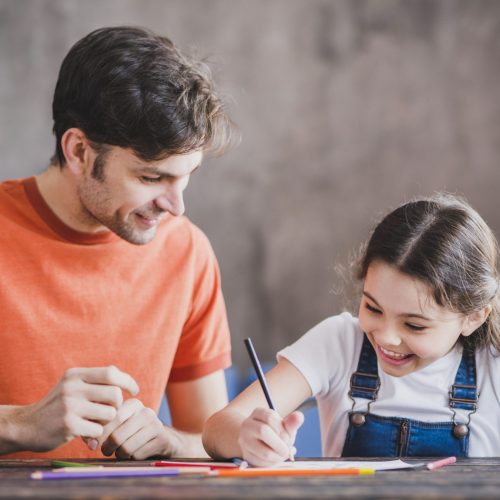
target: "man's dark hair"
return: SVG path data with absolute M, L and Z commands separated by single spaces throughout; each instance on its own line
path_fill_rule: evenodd
M 181 154 L 200 149 L 211 149 L 220 152 L 230 143 L 232 135 L 232 124 L 225 112 L 220 98 L 214 93 L 213 82 L 209 68 L 202 62 L 192 60 L 180 53 L 169 39 L 142 28 L 125 26 L 98 29 L 87 35 L 72 47 L 62 63 L 53 99 L 53 130 L 56 137 L 56 151 L 52 161 L 63 167 L 66 162 L 61 146 L 61 138 L 66 130 L 73 127 L 81 129 L 98 152 L 103 151 L 109 145 L 131 148 L 138 157 L 146 161 L 158 160 L 174 154 Z

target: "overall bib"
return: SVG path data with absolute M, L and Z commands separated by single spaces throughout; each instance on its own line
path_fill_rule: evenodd
M 366 412 L 353 411 L 349 412 L 349 426 L 342 454 L 343 457 L 427 457 L 446 456 L 467 457 L 469 446 L 469 427 L 471 415 L 476 411 L 478 398 L 476 382 L 476 368 L 474 351 L 465 349 L 452 386 L 449 392 L 449 406 L 453 414 L 452 421 L 440 422 L 425 422 L 399 417 L 385 417 L 370 413 L 370 405 L 376 400 L 380 384 L 376 353 L 365 334 L 356 373 L 351 375 L 349 396 L 355 403 L 353 398 L 361 398 L 369 400 Z M 467 424 L 456 422 L 454 409 L 464 409 L 469 411 Z

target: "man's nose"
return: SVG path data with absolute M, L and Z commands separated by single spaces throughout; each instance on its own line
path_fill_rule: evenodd
M 185 207 L 183 197 L 183 192 L 182 188 L 178 185 L 172 185 L 167 187 L 163 193 L 155 199 L 155 204 L 160 210 L 168 212 L 175 216 L 181 216 L 185 211 Z

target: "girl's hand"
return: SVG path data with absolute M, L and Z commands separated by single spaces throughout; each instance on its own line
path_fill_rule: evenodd
M 293 446 L 297 432 L 304 420 L 304 416 L 301 412 L 295 411 L 283 419 L 279 415 L 276 411 L 263 408 L 258 408 L 253 411 L 249 417 L 244 420 L 241 426 L 238 442 L 241 449 L 243 459 L 255 466 L 270 466 L 294 457 L 296 450 Z

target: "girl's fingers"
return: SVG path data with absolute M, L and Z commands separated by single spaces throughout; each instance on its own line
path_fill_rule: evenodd
M 253 420 L 267 425 L 274 430 L 277 435 L 281 434 L 283 430 L 283 425 L 282 420 L 278 413 L 274 410 L 263 408 L 256 408 L 252 413 L 250 417 Z
M 295 411 L 283 419 L 283 426 L 286 431 L 291 439 L 291 445 L 295 440 L 295 438 L 298 430 L 304 422 L 304 414 L 298 411 Z
M 290 453 L 290 449 L 286 442 L 277 434 L 273 428 L 266 424 L 249 418 L 245 420 L 242 426 L 240 436 L 240 448 L 251 450 L 260 456 L 264 456 L 271 452 L 282 458 L 275 461 L 286 459 Z
M 266 450 L 246 450 L 242 458 L 254 466 L 267 467 L 275 465 L 284 461 L 284 458 L 272 452 L 272 451 L 268 449 Z

